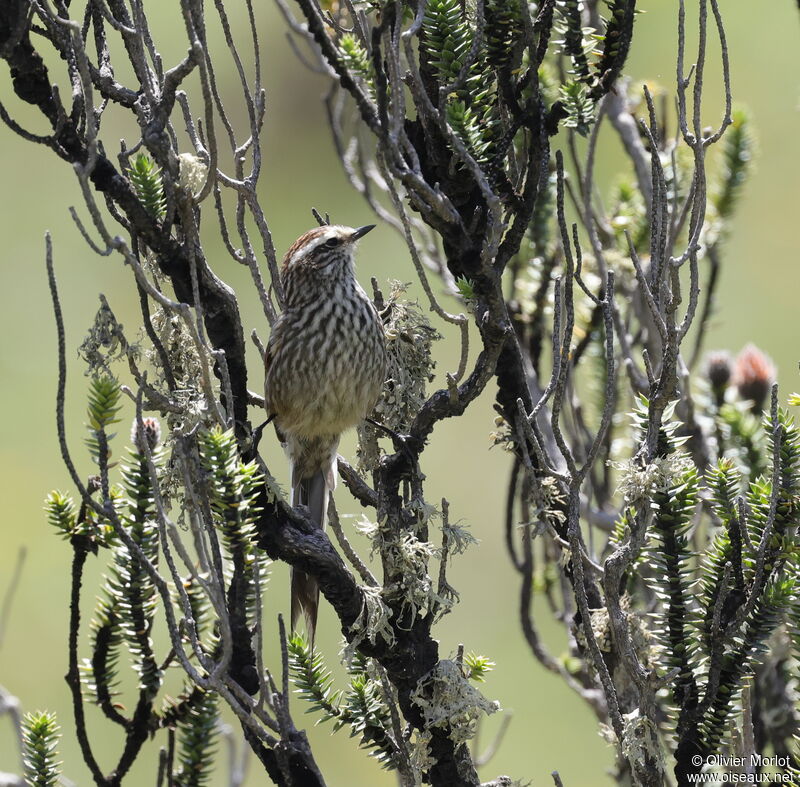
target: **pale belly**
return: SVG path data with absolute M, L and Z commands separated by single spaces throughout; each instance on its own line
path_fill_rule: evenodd
M 310 325 L 294 325 L 287 321 L 283 342 L 268 375 L 266 389 L 268 409 L 276 415 L 277 426 L 286 434 L 301 438 L 312 438 L 324 435 L 338 435 L 357 424 L 367 416 L 377 401 L 385 376 L 385 355 L 382 332 L 372 313 L 367 311 L 368 321 L 361 315 L 318 315 L 319 319 Z

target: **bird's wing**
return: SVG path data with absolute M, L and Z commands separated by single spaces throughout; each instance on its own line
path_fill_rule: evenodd
M 275 401 L 278 394 L 273 377 L 271 373 L 276 360 L 280 353 L 285 341 L 285 323 L 280 317 L 273 325 L 265 351 L 264 359 L 265 367 L 265 405 L 268 415 L 276 415 L 277 402 Z
M 265 356 L 265 371 L 268 376 L 272 364 L 276 356 L 280 351 L 283 341 L 282 320 L 277 320 L 273 327 L 266 347 Z

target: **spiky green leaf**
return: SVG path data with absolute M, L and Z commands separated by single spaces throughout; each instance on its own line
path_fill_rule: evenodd
M 161 220 L 166 214 L 166 201 L 164 192 L 162 174 L 160 169 L 145 153 L 140 153 L 136 158 L 128 171 L 128 175 L 136 193 L 145 209 L 150 215 Z
M 59 783 L 61 763 L 57 759 L 57 749 L 60 733 L 55 714 L 45 711 L 25 714 L 22 722 L 23 760 L 26 782 L 31 787 L 56 787 Z

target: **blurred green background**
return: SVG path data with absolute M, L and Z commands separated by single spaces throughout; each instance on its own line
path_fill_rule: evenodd
M 90 783 L 71 730 L 70 702 L 65 682 L 69 548 L 51 533 L 42 514 L 42 500 L 51 487 L 69 488 L 54 432 L 56 341 L 44 269 L 44 231 L 53 232 L 56 268 L 65 312 L 70 370 L 67 404 L 68 432 L 81 472 L 90 472 L 82 448 L 86 382 L 75 352 L 98 306 L 97 292 L 104 293 L 133 338 L 139 321 L 130 278 L 117 257 L 99 258 L 86 248 L 66 210 L 82 201 L 70 169 L 51 152 L 23 141 L 3 126 L 0 130 L 0 259 L 4 304 L 0 312 L 3 427 L 0 454 L 4 512 L 0 541 L 0 594 L 5 592 L 21 548 L 28 554 L 0 648 L 0 684 L 20 698 L 25 710 L 46 708 L 57 711 L 66 733 L 61 747 L 65 776 L 81 784 Z M 462 603 L 437 629 L 443 655 L 453 654 L 460 642 L 498 663 L 483 689 L 515 717 L 495 759 L 481 771 L 485 780 L 502 772 L 543 786 L 557 768 L 568 787 L 603 785 L 612 759 L 587 706 L 531 658 L 517 624 L 518 584 L 504 553 L 500 526 L 509 456 L 488 447 L 493 418 L 490 390 L 461 420 L 439 424 L 423 460 L 429 501 L 449 497 L 453 519 L 464 521 L 481 543 L 455 562 L 450 579 L 461 593 Z M 734 99 L 752 110 L 759 141 L 755 172 L 745 191 L 725 254 L 717 311 L 707 346 L 737 350 L 754 341 L 778 363 L 783 394 L 798 388 L 798 297 L 800 286 L 796 228 L 800 163 L 797 153 L 800 18 L 793 0 L 755 5 L 722 0 L 734 72 Z M 334 220 L 359 226 L 373 217 L 347 184 L 332 148 L 320 98 L 328 85 L 300 65 L 285 40 L 285 24 L 270 4 L 259 10 L 268 101 L 262 198 L 279 255 L 311 224 L 310 206 L 330 212 Z M 627 73 L 673 87 L 676 2 L 643 0 Z M 389 785 L 395 781 L 362 755 L 343 732 L 331 738 L 328 727 L 309 729 L 319 763 L 331 787 Z M 361 277 L 414 279 L 413 268 L 398 240 L 386 229 L 374 232 L 361 245 Z M 237 288 L 247 332 L 256 327 L 263 338 L 269 333 L 247 273 L 223 253 L 210 216 L 204 246 L 219 275 Z M 177 10 L 152 2 L 156 39 L 170 64 L 186 48 Z M 287 606 L 287 576 L 283 566 L 275 568 L 266 599 L 267 638 L 274 640 L 276 614 Z M 120 737 L 90 711 L 90 726 L 103 766 L 109 769 L 118 756 Z M 239 94 L 233 71 L 217 35 L 215 39 L 221 94 L 235 115 Z M 131 115 L 110 117 L 104 140 L 113 153 L 118 137 L 134 145 L 138 130 Z M 10 723 L 0 718 L 0 771 L 18 771 Z M 619 151 L 606 134 L 601 147 L 599 177 L 606 185 L 621 163 Z M 318 643 L 334 665 L 340 641 L 334 620 L 324 613 Z M 711 126 L 722 116 L 718 80 L 709 77 L 704 119 Z M 85 625 L 100 585 L 101 560 L 92 560 L 85 585 Z M 0 97 L 18 120 L 32 118 L 12 96 L 7 69 L 0 76 Z M 563 649 L 563 636 L 541 609 L 541 628 L 555 654 Z M 132 772 L 130 784 L 155 783 L 152 755 Z M 445 330 L 439 370 L 451 367 L 456 336 Z M 484 725 L 480 741 L 485 747 L 499 726 L 499 713 Z M 251 388 L 259 391 L 264 380 L 256 361 L 251 366 Z M 247 32 L 243 14 L 231 8 L 238 36 Z M 297 724 L 314 722 L 294 704 Z M 263 784 L 265 778 L 254 768 L 247 784 Z M 283 461 L 273 446 L 268 455 L 277 469 Z M 220 746 L 220 769 L 226 767 L 227 750 Z M 336 498 L 346 507 L 347 494 L 341 489 Z M 352 455 L 352 440 L 343 445 L 343 453 Z M 128 428 L 122 423 L 117 451 Z M 59 62 L 53 75 L 63 85 Z M 272 644 L 267 661 L 276 664 Z M 719 72 L 712 58 L 709 73 Z

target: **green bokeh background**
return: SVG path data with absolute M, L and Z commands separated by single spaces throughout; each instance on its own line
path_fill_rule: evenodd
M 90 472 L 82 450 L 86 382 L 75 352 L 104 293 L 131 335 L 138 323 L 130 276 L 115 257 L 99 258 L 87 248 L 68 216 L 67 206 L 82 204 L 72 172 L 53 153 L 22 141 L 4 127 L 0 128 L 0 273 L 4 297 L 0 313 L 2 404 L 0 462 L 4 507 L 0 536 L 0 595 L 5 591 L 21 548 L 28 554 L 0 649 L 0 684 L 21 699 L 24 709 L 47 708 L 57 711 L 66 733 L 61 749 L 65 775 L 81 784 L 91 783 L 71 731 L 71 709 L 65 682 L 69 548 L 51 533 L 42 516 L 42 499 L 52 487 L 69 488 L 54 432 L 56 342 L 44 268 L 44 230 L 53 232 L 56 267 L 65 311 L 70 375 L 67 403 L 68 432 L 81 472 Z M 423 462 L 429 500 L 449 497 L 452 517 L 467 523 L 481 544 L 456 561 L 451 576 L 463 602 L 437 629 L 443 655 L 454 653 L 459 643 L 493 658 L 498 665 L 483 689 L 515 717 L 495 759 L 481 771 L 484 780 L 503 772 L 542 786 L 556 768 L 568 787 L 603 785 L 612 759 L 587 706 L 531 658 L 517 624 L 518 584 L 502 548 L 501 516 L 509 457 L 488 447 L 493 418 L 490 390 L 461 420 L 439 424 Z M 798 162 L 798 10 L 791 0 L 752 4 L 721 0 L 731 52 L 734 99 L 752 110 L 759 141 L 755 172 L 745 192 L 725 252 L 717 312 L 707 346 L 737 350 L 754 341 L 777 362 L 784 395 L 797 388 L 799 271 L 797 250 Z M 321 101 L 326 82 L 302 68 L 286 44 L 284 22 L 269 4 L 259 12 L 268 103 L 264 140 L 263 204 L 279 254 L 311 223 L 310 206 L 329 211 L 335 220 L 357 225 L 373 218 L 345 180 L 332 149 Z M 674 81 L 674 36 L 677 2 L 643 0 L 627 71 L 636 79 L 650 79 L 671 87 Z M 393 785 L 395 780 L 359 753 L 343 731 L 332 738 L 327 728 L 309 729 L 320 766 L 331 787 Z M 209 215 L 205 248 L 219 275 L 236 288 L 247 332 L 256 327 L 264 339 L 268 331 L 247 273 L 225 256 Z M 360 276 L 413 280 L 413 269 L 400 242 L 385 228 L 362 242 Z M 172 4 L 152 4 L 157 39 L 171 64 L 185 50 L 183 32 Z M 121 744 L 119 735 L 90 711 L 90 727 L 102 765 L 110 769 Z M 266 599 L 267 638 L 274 641 L 275 619 L 287 602 L 285 567 L 277 566 Z M 110 116 L 104 139 L 111 149 L 119 137 L 134 145 L 138 132 L 131 116 Z M 221 94 L 235 116 L 239 93 L 229 61 L 218 45 Z M 606 132 L 598 164 L 600 182 L 607 184 L 621 163 L 620 152 Z M 721 114 L 717 61 L 710 60 L 705 123 L 716 124 Z M 10 723 L 0 718 L 0 771 L 18 771 Z M 334 619 L 323 612 L 319 645 L 335 664 L 339 639 Z M 12 97 L 7 69 L 1 69 L 0 97 L 18 120 L 35 118 Z M 100 578 L 101 561 L 94 560 L 87 573 L 84 622 L 88 622 Z M 127 783 L 147 786 L 155 782 L 152 755 L 134 769 Z M 563 649 L 563 636 L 541 609 L 542 631 L 556 654 Z M 456 335 L 446 330 L 438 369 L 452 368 Z M 499 726 L 499 713 L 485 724 L 480 738 L 485 746 Z M 251 365 L 251 389 L 260 390 L 263 378 L 255 360 Z M 220 748 L 218 784 L 225 785 L 226 749 Z M 273 467 L 282 467 L 279 451 L 267 448 Z M 295 721 L 314 723 L 295 703 Z M 235 12 L 236 31 L 247 33 L 242 14 Z M 253 767 L 247 785 L 266 783 Z M 267 663 L 276 664 L 274 645 L 268 646 Z M 52 62 L 54 77 L 62 81 L 60 63 Z M 352 440 L 342 450 L 352 455 Z M 346 507 L 346 492 L 336 496 Z

